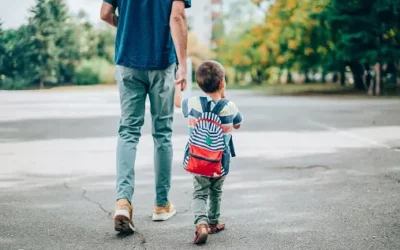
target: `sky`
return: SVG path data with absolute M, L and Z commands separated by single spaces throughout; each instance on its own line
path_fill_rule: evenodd
M 29 8 L 33 6 L 36 0 L 0 0 L 0 6 L 2 6 L 0 9 L 0 18 L 3 23 L 5 28 L 16 28 L 25 23 L 27 23 L 29 15 Z M 79 10 L 83 10 L 89 14 L 90 20 L 94 23 L 100 22 L 99 17 L 99 10 L 103 0 L 66 0 L 69 10 L 73 13 L 78 13 Z
M 34 4 L 36 0 L 0 0 L 0 6 L 4 6 L 0 10 L 0 19 L 6 29 L 11 28 L 16 28 L 23 24 L 27 23 L 29 15 L 30 15 L 29 10 Z M 94 24 L 102 23 L 99 18 L 99 13 L 102 2 L 102 0 L 65 0 L 71 13 L 77 13 L 81 10 L 84 10 L 89 16 L 90 21 Z M 224 0 L 224 4 L 227 9 L 224 10 L 228 12 L 231 7 L 231 3 L 241 2 L 237 0 Z M 191 0 L 194 1 L 203 1 L 201 0 Z

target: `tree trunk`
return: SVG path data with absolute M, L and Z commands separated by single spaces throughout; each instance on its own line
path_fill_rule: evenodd
M 309 78 L 308 71 L 306 71 L 305 74 L 305 82 L 306 84 L 311 83 L 311 79 Z
M 288 71 L 287 78 L 287 84 L 289 84 L 293 83 L 293 79 L 292 75 L 290 71 Z
M 345 86 L 346 80 L 345 72 L 345 68 L 343 65 L 340 69 L 340 84 L 341 86 Z
M 44 89 L 44 79 L 42 78 L 40 78 L 39 88 L 42 89 Z
M 315 83 L 315 74 L 313 70 L 311 70 L 310 84 L 311 83 Z
M 379 96 L 381 93 L 381 87 L 382 81 L 380 80 L 382 80 L 381 76 L 382 70 L 382 65 L 381 63 L 377 63 L 375 66 L 376 75 L 376 79 L 375 94 Z
M 236 69 L 235 71 L 234 69 L 234 84 L 239 84 L 240 82 L 240 81 L 239 78 L 240 80 L 239 74 Z
M 368 87 L 369 87 L 371 83 L 371 79 L 370 68 L 369 64 L 365 64 L 365 82 L 367 86 Z
M 293 83 L 293 77 L 291 72 L 289 71 L 288 70 L 288 74 L 286 82 L 289 84 Z
M 280 68 L 278 74 L 278 84 L 282 84 L 282 74 L 283 70 L 284 69 Z
M 351 62 L 349 65 L 353 74 L 354 80 L 354 85 L 355 89 L 360 90 L 366 90 L 366 87 L 363 80 L 363 68 L 361 64 L 357 62 Z
M 322 73 L 322 77 L 321 82 L 325 84 L 326 82 L 326 72 L 325 68 L 323 68 Z
M 339 74 L 341 73 L 335 72 L 333 75 L 332 79 L 332 83 L 338 83 L 339 79 Z
M 370 75 L 369 79 L 369 83 L 367 83 L 369 87 L 368 88 L 368 95 L 372 96 L 375 95 L 375 88 L 376 78 L 371 77 L 370 73 L 369 75 Z
M 386 72 L 390 74 L 391 74 L 392 77 L 390 78 L 388 83 L 393 87 L 393 91 L 394 90 L 396 89 L 397 81 L 397 71 L 396 64 L 397 63 L 393 62 L 388 63 L 388 64 Z
M 263 81 L 262 75 L 262 71 L 260 70 L 256 70 L 255 74 L 252 76 L 253 80 L 257 85 L 261 85 Z
M 372 96 L 375 95 L 375 78 L 370 78 L 370 81 L 368 91 L 368 95 Z

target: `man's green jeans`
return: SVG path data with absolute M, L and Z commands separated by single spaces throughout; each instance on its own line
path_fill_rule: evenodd
M 174 109 L 174 77 L 176 65 L 174 64 L 163 70 L 141 70 L 129 68 L 121 66 L 117 66 L 115 76 L 118 85 L 120 98 L 121 114 L 119 129 L 119 136 L 117 150 L 117 200 L 122 199 L 126 199 L 131 203 L 133 198 L 135 182 L 135 162 L 138 142 L 141 135 L 141 127 L 143 126 L 145 117 L 145 104 L 147 96 L 149 96 L 152 121 L 152 132 L 154 143 L 154 163 L 155 179 L 156 201 L 156 206 L 163 206 L 167 205 L 171 179 L 171 169 L 173 153 L 171 138 Z

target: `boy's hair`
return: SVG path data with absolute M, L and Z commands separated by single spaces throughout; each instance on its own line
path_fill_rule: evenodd
M 220 83 L 224 80 L 225 74 L 225 72 L 223 66 L 219 63 L 215 61 L 206 61 L 201 64 L 196 71 L 196 80 L 200 88 L 206 93 L 213 93 L 217 92 L 220 88 Z

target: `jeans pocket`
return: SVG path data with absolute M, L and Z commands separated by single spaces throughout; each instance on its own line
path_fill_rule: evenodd
M 123 66 L 119 65 L 116 65 L 115 72 L 115 80 L 118 82 L 122 82 L 127 79 L 131 79 L 132 77 L 132 75 L 137 74 L 137 70 Z
M 123 72 L 124 68 L 123 70 L 124 67 L 122 66 L 116 65 L 115 70 L 115 79 L 117 82 L 121 82 L 123 79 Z

